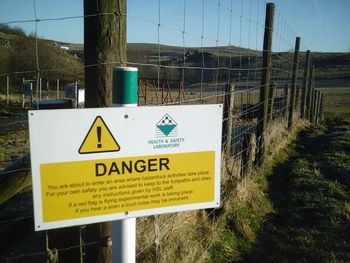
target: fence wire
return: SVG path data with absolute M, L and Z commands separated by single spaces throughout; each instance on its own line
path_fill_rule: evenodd
M 11 88 L 24 82 L 21 78 L 30 79 L 36 85 L 32 95 L 37 103 L 41 98 L 42 89 L 39 79 L 44 77 L 47 83 L 53 83 L 57 80 L 49 77 L 49 73 L 58 73 L 64 68 L 45 67 L 40 59 L 41 51 L 40 24 L 54 21 L 59 22 L 103 16 L 121 16 L 126 17 L 130 31 L 136 31 L 130 25 L 143 23 L 148 35 L 155 36 L 152 54 L 142 53 L 141 47 L 128 57 L 126 64 L 130 66 L 138 66 L 140 75 L 139 84 L 139 105 L 163 105 L 224 103 L 227 95 L 233 96 L 233 113 L 224 112 L 223 123 L 231 119 L 233 122 L 231 139 L 227 134 L 223 136 L 223 150 L 230 143 L 231 151 L 226 153 L 233 163 L 230 176 L 242 180 L 242 171 L 248 167 L 249 163 L 244 163 L 242 156 L 248 151 L 259 151 L 259 147 L 271 147 L 272 139 L 265 140 L 265 145 L 260 144 L 243 146 L 244 137 L 248 134 L 256 134 L 260 123 L 259 112 L 263 104 L 268 103 L 268 130 L 277 125 L 287 129 L 288 114 L 290 98 L 297 94 L 291 94 L 293 67 L 294 45 L 297 35 L 278 10 L 275 15 L 272 51 L 272 67 L 267 69 L 262 66 L 262 44 L 265 27 L 264 21 L 266 0 L 225 0 L 169 1 L 161 0 L 149 2 L 153 15 L 136 13 L 136 9 L 121 14 L 109 13 L 99 13 L 86 16 L 79 14 L 75 16 L 42 18 L 37 16 L 38 0 L 32 0 L 34 15 L 32 19 L 22 19 L 7 21 L 1 24 L 10 25 L 29 23 L 35 23 L 35 64 L 33 68 L 20 71 L 0 72 L 0 81 L 4 88 L 9 77 Z M 161 216 L 155 224 L 158 235 L 142 236 L 141 230 L 138 230 L 137 261 L 142 262 L 146 254 L 152 254 L 155 247 L 176 234 L 176 228 L 183 223 L 180 218 L 187 213 L 181 213 L 171 216 L 167 215 Z M 172 250 L 181 250 L 189 239 L 194 237 L 207 219 L 215 216 L 217 210 L 204 211 L 205 216 L 194 223 L 191 230 L 185 236 L 173 238 Z M 48 250 L 44 249 L 23 253 L 16 253 L 10 250 L 0 256 L 0 262 L 19 262 L 23 259 L 28 260 L 37 256 L 44 257 Z M 33 218 L 33 214 L 26 211 L 8 218 L 3 204 L 0 208 L 0 222 L 4 224 L 13 224 Z M 24 129 L 27 129 L 28 119 L 22 117 L 9 120 L 0 119 L 0 128 L 18 129 L 18 124 L 25 124 Z M 63 81 L 52 89 L 48 88 L 44 93 L 43 98 L 61 98 L 62 87 L 69 81 Z M 101 241 L 97 240 L 57 249 L 59 253 L 78 248 L 85 255 L 85 248 Z M 16 88 L 4 95 L 23 103 L 30 98 Z M 262 72 L 266 69 L 271 70 L 271 84 L 267 88 L 261 81 Z M 197 246 L 202 246 L 204 252 L 210 248 L 211 242 L 209 237 L 205 235 L 198 240 Z M 144 225 L 149 226 L 154 217 L 139 218 L 136 226 L 144 231 Z M 0 177 L 17 172 L 29 172 L 29 167 L 0 171 Z M 221 186 L 224 203 L 230 191 L 225 184 L 228 179 L 223 177 Z M 270 89 L 270 95 L 267 101 L 261 101 L 260 91 L 265 88 Z M 81 71 L 88 67 L 96 66 L 100 64 L 84 64 L 80 62 L 78 66 Z M 301 89 L 301 70 L 299 67 L 297 87 L 296 91 Z M 119 66 L 121 61 L 110 61 L 103 64 Z M 7 162 L 16 160 L 5 158 L 0 162 L 4 167 Z M 180 12 L 169 17 L 172 7 Z M 80 228 L 80 239 L 84 240 L 84 228 Z M 298 100 L 294 118 L 298 115 L 300 104 Z M 215 232 L 218 225 L 214 223 L 211 231 Z M 231 91 L 227 89 L 227 84 L 235 88 Z M 74 80 L 78 80 L 78 74 L 74 74 Z M 177 23 L 169 22 L 176 17 Z M 203 252 L 198 260 L 206 256 Z M 129 4 L 137 0 L 127 0 Z M 262 138 L 254 138 L 258 143 Z M 149 242 L 141 242 L 146 238 Z M 175 47 L 169 47 L 172 42 Z M 175 54 L 169 55 L 169 50 Z

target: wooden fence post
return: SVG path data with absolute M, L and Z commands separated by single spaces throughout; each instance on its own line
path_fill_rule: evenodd
M 275 5 L 272 3 L 268 3 L 266 6 L 265 31 L 264 33 L 263 56 L 263 61 L 261 82 L 260 95 L 260 103 L 258 120 L 257 129 L 257 134 L 256 138 L 257 142 L 257 162 L 260 166 L 263 163 L 265 155 L 265 135 L 264 135 L 267 125 L 268 103 L 268 97 L 269 90 L 271 71 L 271 64 L 272 42 L 272 38 L 274 18 Z
M 269 96 L 269 105 L 268 116 L 268 120 L 271 121 L 273 120 L 274 106 L 274 101 L 276 89 L 276 86 L 274 82 L 272 83 L 270 83 Z
M 288 120 L 288 116 L 289 110 L 288 112 L 290 96 L 289 88 L 288 84 L 286 84 L 284 90 L 284 119 L 287 120 Z
M 244 177 L 248 176 L 251 172 L 253 165 L 253 146 L 254 142 L 253 138 L 253 134 L 254 133 L 248 132 L 243 135 L 243 148 L 242 153 L 241 176 Z
M 226 84 L 225 87 L 224 101 L 223 118 L 223 131 L 222 140 L 224 145 L 224 149 L 225 149 L 227 153 L 231 153 L 232 132 L 233 118 L 234 95 L 234 85 L 232 84 Z
M 323 121 L 324 121 L 324 108 L 325 98 L 324 94 L 321 94 L 320 110 L 320 120 Z
M 310 71 L 308 80 L 307 97 L 306 114 L 307 114 L 306 116 L 309 121 L 311 121 L 311 117 L 312 109 L 311 110 L 312 102 L 312 89 L 313 71 L 313 64 L 311 64 L 310 67 Z
M 300 37 L 296 37 L 295 47 L 294 56 L 293 70 L 292 81 L 292 85 L 290 98 L 289 109 L 288 128 L 291 128 L 293 125 L 293 117 L 294 109 L 296 105 L 297 101 L 296 100 L 297 77 L 298 65 L 299 58 L 300 42 Z
M 312 123 L 315 124 L 316 124 L 316 118 L 317 110 L 317 106 L 318 94 L 316 89 L 314 87 L 313 89 L 313 97 L 312 112 Z
M 321 102 L 321 97 L 322 95 L 320 91 L 319 90 L 317 91 L 318 93 L 317 105 L 316 110 L 317 108 L 316 113 L 316 124 L 318 124 L 320 120 Z
M 315 91 L 314 87 L 311 86 L 310 89 L 311 89 L 310 98 L 310 115 L 309 120 L 312 124 L 313 122 L 314 109 L 315 99 Z
M 300 114 L 300 118 L 305 118 L 306 106 L 307 97 L 308 91 L 308 84 L 310 61 L 310 50 L 307 50 L 306 55 L 305 67 L 304 71 L 303 88 L 302 86 L 301 101 Z
M 123 65 L 126 61 L 126 0 L 113 1 L 115 0 L 94 1 L 84 0 L 84 52 L 85 74 L 85 103 L 86 107 L 107 107 L 112 105 L 112 70 L 113 66 L 117 66 Z M 119 61 L 118 65 L 114 63 Z M 113 61 L 114 65 L 111 64 Z
M 110 63 L 119 62 L 119 65 L 123 65 L 126 61 L 126 0 L 121 0 L 117 1 L 111 0 L 97 1 L 84 0 L 84 42 L 85 86 L 85 107 L 89 108 L 96 107 L 107 107 L 112 105 L 112 90 L 113 66 L 118 66 Z M 87 246 L 86 262 L 101 263 L 108 263 L 112 262 L 111 236 L 112 232 L 112 226 L 111 222 L 91 224 L 86 227 L 86 234 L 87 242 L 92 242 L 92 245 Z

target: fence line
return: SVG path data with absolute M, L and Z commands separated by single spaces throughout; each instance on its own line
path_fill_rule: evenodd
M 223 147 L 228 143 L 234 146 L 234 150 L 229 153 L 223 148 L 224 154 L 239 164 L 240 171 L 235 176 L 241 179 L 241 171 L 249 166 L 248 162 L 242 163 L 242 156 L 246 151 L 255 149 L 254 145 L 243 146 L 244 136 L 249 133 L 255 133 L 261 122 L 257 117 L 261 104 L 268 104 L 270 109 L 267 115 L 269 124 L 267 129 L 276 122 L 287 128 L 287 114 L 289 107 L 289 99 L 297 94 L 285 93 L 285 86 L 292 84 L 292 74 L 294 49 L 293 44 L 297 35 L 278 11 L 273 32 L 272 61 L 272 67 L 262 67 L 262 52 L 266 51 L 261 48 L 260 37 L 265 29 L 262 12 L 266 1 L 260 0 L 240 1 L 240 4 L 234 5 L 234 1 L 214 0 L 202 0 L 198 6 L 200 26 L 195 31 L 191 30 L 189 19 L 191 12 L 189 1 L 183 0 L 181 25 L 174 27 L 167 24 L 162 11 L 162 1 L 158 0 L 154 7 L 158 14 L 152 19 L 131 13 L 120 14 L 108 13 L 49 18 L 38 18 L 35 10 L 35 19 L 9 21 L 2 24 L 11 25 L 21 23 L 35 23 L 35 36 L 36 64 L 34 70 L 28 70 L 4 73 L 0 72 L 0 77 L 14 76 L 29 74 L 36 74 L 36 81 L 44 73 L 59 72 L 63 69 L 46 68 L 39 62 L 40 46 L 38 24 L 51 21 L 65 21 L 103 16 L 123 16 L 129 19 L 134 19 L 153 26 L 151 33 L 156 33 L 156 58 L 147 60 L 136 58 L 131 58 L 125 63 L 130 66 L 139 66 L 142 76 L 156 79 L 156 86 L 146 85 L 145 90 L 153 88 L 158 96 L 150 101 L 144 101 L 145 105 L 153 104 L 166 105 L 224 102 L 224 97 L 228 95 L 234 96 L 233 112 L 231 116 L 223 119 L 224 124 L 230 117 L 233 121 L 232 138 L 223 137 Z M 162 101 L 158 95 L 161 90 L 161 83 L 165 81 L 167 75 L 173 73 L 178 81 L 182 81 L 184 98 L 177 101 Z M 181 51 L 178 57 L 183 60 L 168 63 L 162 60 L 164 53 L 163 46 L 168 40 L 162 41 L 163 37 L 170 33 L 177 33 Z M 270 88 L 260 82 L 262 70 L 271 70 L 272 77 L 271 82 L 277 86 L 274 94 L 266 100 L 259 100 L 260 88 Z M 169 221 L 176 225 L 177 215 L 167 221 L 160 221 L 159 227 L 161 235 L 156 242 L 161 242 L 168 238 L 173 232 L 173 226 L 169 229 Z M 6 257 L 0 257 L 0 262 L 12 262 L 24 257 L 45 256 L 47 251 L 32 252 Z M 196 233 L 206 218 L 201 218 L 187 235 L 173 244 L 176 249 L 182 246 L 190 236 Z M 207 29 L 208 25 L 207 11 L 211 6 L 215 6 L 215 30 L 211 31 Z M 33 214 L 10 218 L 0 219 L 1 224 L 33 218 Z M 94 241 L 65 248 L 57 249 L 61 252 L 96 244 L 101 241 Z M 29 122 L 25 120 L 16 120 L 8 122 L 0 123 L 0 127 L 16 128 L 16 124 Z M 156 239 L 150 245 L 140 248 L 137 252 L 138 259 L 155 245 Z M 0 176 L 24 171 L 29 172 L 28 168 L 0 172 Z M 238 88 L 233 92 L 225 92 L 224 84 L 233 84 Z M 151 218 L 140 218 L 137 224 L 139 228 Z M 198 44 L 198 48 L 189 47 L 190 39 L 195 39 Z M 80 69 L 97 66 L 102 64 L 81 64 Z M 120 61 L 107 61 L 104 65 L 120 65 Z M 213 216 L 217 210 L 212 210 L 206 213 L 207 217 Z M 36 96 L 38 101 L 39 81 L 36 82 Z M 257 149 L 268 146 L 268 141 L 264 141 Z M 179 92 L 173 88 L 169 88 L 169 94 Z M 223 186 L 222 192 L 226 195 L 230 191 Z M 205 250 L 209 249 L 211 242 L 206 241 Z M 197 242 L 197 246 L 207 238 L 205 236 Z M 299 110 L 295 109 L 294 114 L 297 119 Z M 246 28 L 249 35 L 245 37 L 243 32 Z M 297 90 L 301 88 L 301 83 L 297 82 Z M 254 164 L 256 168 L 260 160 L 255 160 Z M 307 105 L 307 111 L 311 110 L 311 105 Z M 257 137 L 255 141 L 260 142 L 261 137 Z M 223 26 L 223 21 L 227 22 L 228 26 Z M 215 60 L 206 58 L 211 55 Z M 37 3 L 33 0 L 33 9 Z M 297 77 L 302 74 L 300 68 Z M 233 31 L 235 25 L 239 30 Z M 254 46 L 255 37 L 255 50 L 250 49 Z M 198 54 L 190 54 L 196 50 Z M 195 63 L 190 61 L 196 57 Z M 195 81 L 191 82 L 192 74 Z M 232 47 L 236 43 L 238 48 Z M 166 72 L 173 69 L 175 72 Z M 255 33 L 253 28 L 255 24 Z

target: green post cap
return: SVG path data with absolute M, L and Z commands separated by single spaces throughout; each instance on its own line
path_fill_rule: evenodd
M 112 100 L 113 106 L 137 106 L 137 102 L 138 98 L 137 96 L 138 92 L 138 68 L 132 67 L 117 67 L 113 69 L 113 83 Z

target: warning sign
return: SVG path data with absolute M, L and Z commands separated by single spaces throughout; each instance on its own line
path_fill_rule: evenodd
M 94 153 L 105 152 L 112 152 L 119 151 L 120 147 L 110 131 L 101 116 L 97 116 L 87 134 L 79 149 L 80 154 Z
M 116 213 L 131 212 L 137 210 L 189 204 L 214 201 L 214 182 L 215 152 L 201 152 L 197 153 L 176 154 L 153 156 L 145 156 L 129 158 L 106 159 L 90 161 L 45 164 L 41 164 L 41 179 L 43 210 L 43 221 L 47 222 Z
M 103 108 L 29 111 L 29 127 L 35 230 L 42 230 L 110 221 L 168 213 L 218 207 L 220 206 L 220 181 L 222 105 L 188 105 L 184 106 L 171 106 L 124 108 Z

